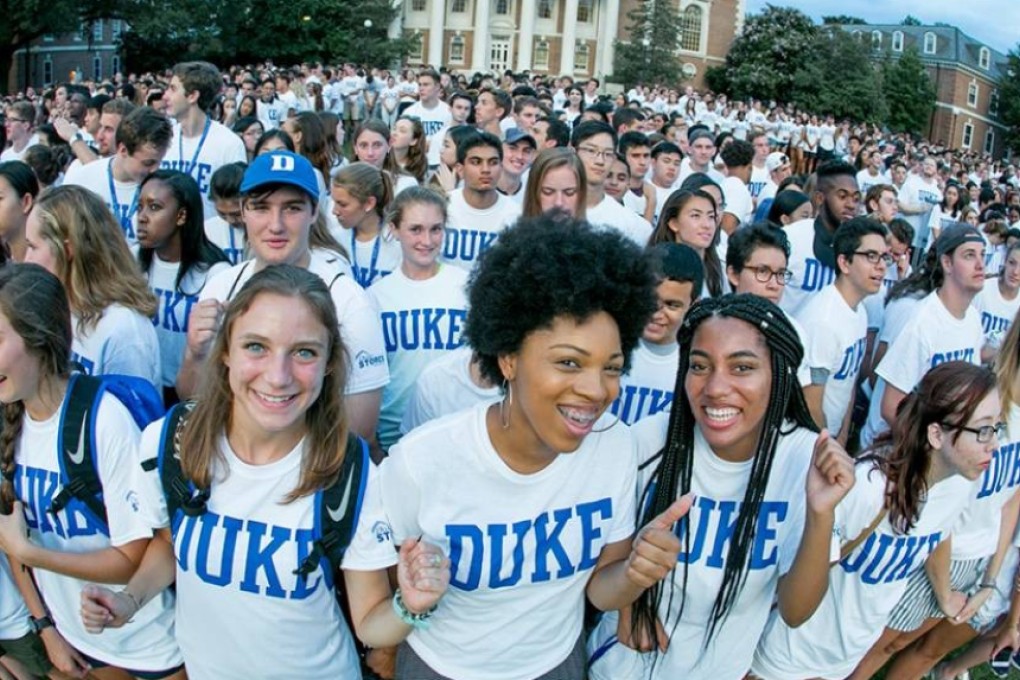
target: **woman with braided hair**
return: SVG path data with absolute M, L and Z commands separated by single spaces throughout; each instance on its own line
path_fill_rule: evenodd
M 702 299 L 690 309 L 679 332 L 680 358 L 672 413 L 647 418 L 633 428 L 640 458 L 641 520 L 656 516 L 683 494 L 696 493 L 695 505 L 675 529 L 682 546 L 676 565 L 668 577 L 644 591 L 632 608 L 604 617 L 590 640 L 592 680 L 615 678 L 739 679 L 750 669 L 754 644 L 764 627 L 773 601 L 778 601 L 778 613 L 794 626 L 808 619 L 825 593 L 834 509 L 853 484 L 852 461 L 828 433 L 816 433 L 795 374 L 804 353 L 797 334 L 780 309 L 763 298 L 745 294 Z

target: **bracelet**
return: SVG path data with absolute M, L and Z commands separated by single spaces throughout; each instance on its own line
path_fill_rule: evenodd
M 138 599 L 131 593 L 126 589 L 126 588 L 119 592 L 127 597 L 128 597 L 131 602 L 134 606 L 134 610 L 131 615 L 133 617 L 140 610 L 142 605 Z
M 420 613 L 414 613 L 409 610 L 404 603 L 400 589 L 397 588 L 392 601 L 392 606 L 394 611 L 401 620 L 401 621 L 415 629 L 426 629 L 429 625 L 429 620 L 438 607 L 434 604 L 430 609 Z

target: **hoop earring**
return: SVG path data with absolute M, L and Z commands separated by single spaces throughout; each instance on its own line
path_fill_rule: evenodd
M 509 428 L 510 424 L 510 410 L 512 406 L 512 386 L 505 378 L 503 385 L 506 397 L 500 402 L 499 412 L 501 425 L 504 430 Z
M 609 426 L 604 428 L 600 430 L 596 429 L 592 429 L 591 433 L 603 433 L 615 427 L 621 420 L 620 416 L 617 414 L 616 418 Z

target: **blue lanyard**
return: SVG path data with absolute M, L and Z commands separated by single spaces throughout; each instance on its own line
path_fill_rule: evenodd
M 356 229 L 351 228 L 351 251 L 352 267 L 356 280 L 362 288 L 367 288 L 371 283 L 377 273 L 377 263 L 380 250 L 381 234 L 377 234 L 373 248 L 367 275 L 362 274 L 357 262 Z
M 121 216 L 121 206 L 117 197 L 117 192 L 112 170 L 113 158 L 107 166 L 107 171 L 111 204 L 112 210 L 123 230 L 127 233 L 132 233 L 132 220 L 137 210 L 140 192 L 140 184 L 136 189 L 126 218 Z
M 207 137 L 209 131 L 211 127 L 211 118 L 207 116 L 204 128 L 197 147 L 195 150 L 189 165 L 186 168 L 181 166 L 180 170 L 191 177 L 197 162 L 198 158 L 201 152 Z M 183 163 L 184 159 L 183 144 L 183 130 L 180 130 L 178 142 L 179 162 Z

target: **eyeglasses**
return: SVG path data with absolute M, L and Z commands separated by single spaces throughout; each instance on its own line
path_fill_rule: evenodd
M 895 260 L 892 254 L 888 252 L 881 252 L 870 250 L 868 251 L 854 251 L 853 255 L 861 255 L 865 257 L 871 265 L 876 265 L 881 262 L 887 265 L 892 265 Z
M 594 158 L 600 158 L 607 161 L 615 158 L 615 149 L 599 149 L 587 146 L 577 147 L 576 152 L 588 155 Z
M 899 253 L 894 251 L 890 251 L 890 256 L 896 260 L 901 260 L 909 256 L 910 250 L 908 249 L 903 252 Z
M 774 278 L 778 284 L 784 286 L 792 280 L 793 273 L 787 269 L 773 270 L 769 267 L 763 265 L 758 267 L 753 268 L 755 279 L 760 283 L 767 283 Z
M 5 121 L 10 122 L 30 123 L 31 121 L 24 119 L 8 117 Z
M 955 425 L 947 423 L 943 423 L 943 427 L 972 433 L 976 435 L 976 439 L 978 443 L 988 443 L 994 439 L 1001 439 L 1004 435 L 1006 431 L 1006 423 L 1000 422 L 993 425 L 988 425 L 975 428 L 959 425 Z

